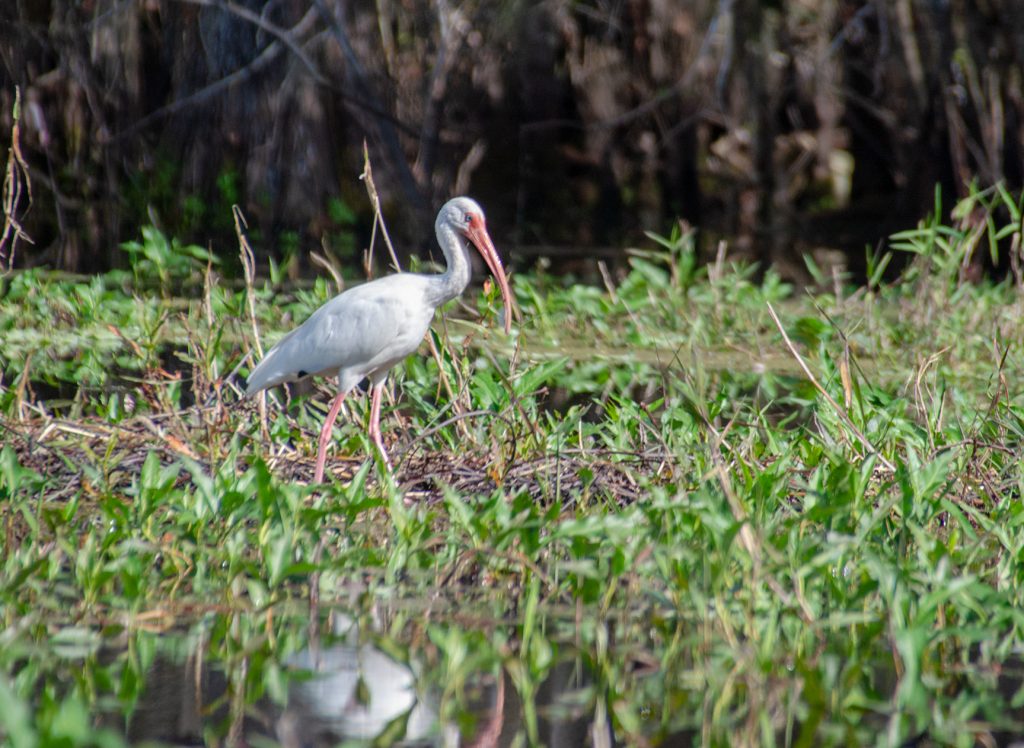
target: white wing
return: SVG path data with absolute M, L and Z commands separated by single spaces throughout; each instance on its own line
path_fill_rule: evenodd
M 304 323 L 277 343 L 251 373 L 247 383 L 246 396 L 262 389 L 311 375 L 339 375 L 341 388 L 346 391 L 372 373 L 387 369 L 416 350 L 433 318 L 433 308 L 425 301 L 422 275 L 400 274 L 383 278 L 353 288 L 335 297 L 316 310 Z

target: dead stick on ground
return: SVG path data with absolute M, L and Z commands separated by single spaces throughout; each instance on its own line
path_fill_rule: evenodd
M 783 337 L 784 341 L 809 380 L 828 402 L 862 445 L 871 453 L 877 457 L 881 464 L 889 470 L 895 473 L 895 465 L 883 456 L 857 427 L 847 413 L 821 385 L 795 347 L 785 330 L 780 320 L 769 301 L 767 308 L 772 318 Z

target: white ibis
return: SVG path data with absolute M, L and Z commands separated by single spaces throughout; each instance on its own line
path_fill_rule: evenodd
M 511 301 L 508 283 L 496 250 L 488 234 L 482 209 L 475 201 L 465 196 L 449 200 L 441 209 L 435 221 L 436 236 L 448 266 L 443 274 L 397 273 L 351 288 L 323 304 L 301 325 L 279 341 L 248 376 L 246 396 L 269 387 L 315 375 L 337 375 L 339 389 L 320 432 L 314 480 L 321 483 L 332 427 L 346 395 L 362 380 L 368 378 L 372 387 L 369 434 L 388 465 L 379 425 L 382 390 L 388 371 L 418 348 L 438 307 L 462 293 L 470 280 L 470 257 L 466 240 L 474 244 L 499 284 L 505 306 L 504 319 L 506 335 L 511 331 Z

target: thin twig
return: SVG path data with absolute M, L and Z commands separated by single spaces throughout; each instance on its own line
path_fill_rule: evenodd
M 231 13 L 245 20 L 278 39 L 282 43 L 299 59 L 317 83 L 324 84 L 328 83 L 327 79 L 321 74 L 315 64 L 302 48 L 298 40 L 295 30 L 286 29 L 274 24 L 259 14 L 228 0 L 178 0 L 182 2 L 221 9 Z M 305 27 L 311 24 L 313 12 L 311 8 L 307 13 L 307 17 L 301 20 L 296 27 L 300 32 L 305 30 Z
M 31 239 L 22 229 L 17 215 L 23 191 L 27 192 L 30 208 L 32 199 L 31 190 L 31 180 L 28 167 L 21 152 L 20 139 L 21 95 L 20 87 L 16 87 L 10 147 L 4 180 L 2 197 L 4 225 L 0 237 L 0 275 L 6 274 L 13 266 L 18 241 L 23 240 L 32 243 Z
M 342 293 L 345 289 L 345 284 L 341 273 L 334 263 L 328 258 L 325 245 L 323 255 L 315 252 L 310 252 L 310 260 L 324 269 L 331 275 L 336 287 L 337 293 Z
M 860 443 L 870 452 L 877 457 L 881 464 L 889 470 L 895 472 L 895 467 L 892 462 L 882 455 L 857 427 L 847 413 L 822 386 L 799 353 L 786 332 L 780 320 L 770 302 L 766 302 L 768 310 L 783 338 L 785 343 L 799 365 L 815 388 L 819 391 L 851 431 Z
M 431 428 L 420 432 L 402 449 L 398 453 L 399 457 L 403 456 L 419 442 L 433 435 L 445 427 L 466 419 L 487 416 L 503 421 L 514 435 L 511 441 L 513 445 L 512 456 L 514 460 L 515 452 L 514 428 L 511 420 L 502 414 L 491 410 L 476 410 L 457 414 Z
M 270 66 L 283 51 L 283 45 L 277 41 L 269 45 L 249 63 L 188 96 L 174 101 L 150 113 L 110 138 L 110 142 L 122 141 L 129 138 L 158 121 L 194 106 L 202 104 L 218 96 L 233 86 L 246 82 L 262 70 Z
M 428 345 L 432 355 L 438 368 L 438 384 L 435 396 L 439 396 L 442 386 L 447 393 L 449 402 L 445 409 L 454 407 L 465 391 L 466 384 L 464 380 L 460 375 L 459 389 L 458 399 L 445 369 L 443 356 L 435 343 L 433 335 L 428 331 L 427 339 Z M 468 432 L 462 424 L 460 424 L 464 435 L 468 437 Z M 457 374 L 460 373 L 457 366 L 454 367 Z M 447 334 L 443 340 L 447 341 Z M 452 359 L 454 362 L 454 355 Z
M 380 206 L 380 200 L 373 180 L 371 163 L 365 138 L 363 143 L 364 157 L 364 169 L 359 178 L 364 181 L 374 212 L 374 223 L 369 250 L 369 258 L 368 265 L 372 265 L 372 257 L 377 226 L 379 225 L 390 255 L 395 272 L 403 272 L 400 265 L 383 218 Z
M 454 189 L 455 194 L 464 194 L 468 192 L 470 180 L 473 173 L 479 166 L 485 156 L 487 149 L 487 145 L 485 139 L 478 139 L 471 147 L 459 165 L 456 174 Z
M 261 359 L 264 355 L 260 340 L 257 317 L 255 309 L 254 289 L 255 277 L 255 260 L 254 253 L 243 230 L 248 226 L 238 205 L 233 205 L 232 210 L 235 228 L 239 243 L 241 261 L 243 266 L 246 289 L 247 304 L 253 333 L 253 343 Z
M 245 219 L 238 205 L 232 205 L 236 233 L 239 243 L 240 258 L 243 266 L 246 286 L 247 303 L 253 336 L 252 343 L 261 360 L 264 355 L 261 343 L 255 307 L 255 260 L 253 251 L 244 232 Z M 265 393 L 261 392 L 259 399 L 259 410 L 261 433 L 265 435 L 269 434 L 269 427 Z

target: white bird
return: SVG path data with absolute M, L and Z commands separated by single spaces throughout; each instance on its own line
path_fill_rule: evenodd
M 304 323 L 279 341 L 248 376 L 246 397 L 269 387 L 315 375 L 337 375 L 339 389 L 320 432 L 314 482 L 322 482 L 327 448 L 334 423 L 346 395 L 366 377 L 372 385 L 369 434 L 388 466 L 388 460 L 381 436 L 379 422 L 382 391 L 388 370 L 418 349 L 438 307 L 462 293 L 471 278 L 468 240 L 477 248 L 498 283 L 505 304 L 504 325 L 506 334 L 511 332 L 511 301 L 508 283 L 498 255 L 486 229 L 484 214 L 478 203 L 467 197 L 457 197 L 446 202 L 435 220 L 436 237 L 448 264 L 444 274 L 396 273 L 346 290 L 319 307 Z

